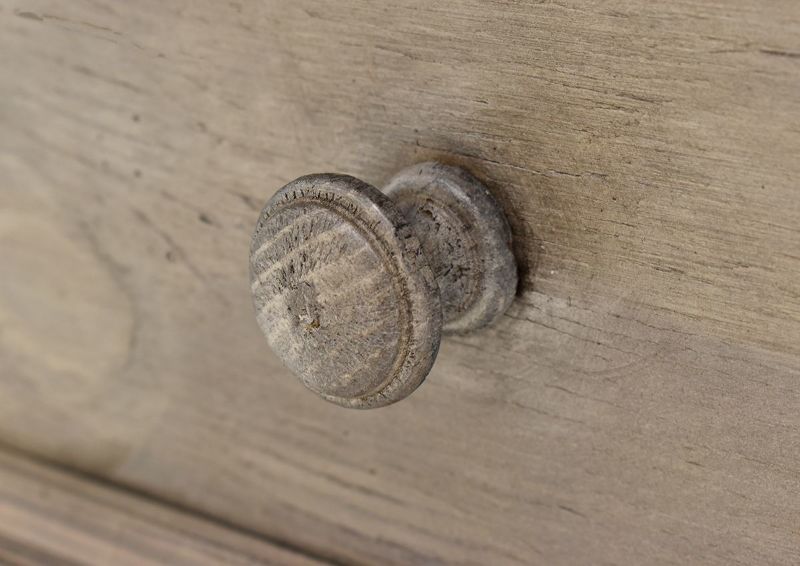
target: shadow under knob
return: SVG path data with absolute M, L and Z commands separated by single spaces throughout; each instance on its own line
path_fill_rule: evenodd
M 386 188 L 396 203 L 376 188 L 351 176 L 331 174 L 308 175 L 291 182 L 273 196 L 262 211 L 253 236 L 250 259 L 251 285 L 258 322 L 273 350 L 306 386 L 328 401 L 354 408 L 379 407 L 398 401 L 416 389 L 430 371 L 438 350 L 442 329 L 464 332 L 484 325 L 501 315 L 513 297 L 517 274 L 510 248 L 510 232 L 504 217 L 486 189 L 464 170 L 428 162 L 402 171 Z

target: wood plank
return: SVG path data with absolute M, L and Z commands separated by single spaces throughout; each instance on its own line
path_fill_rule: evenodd
M 0 563 L 14 566 L 41 565 L 164 565 L 252 565 L 261 564 L 311 566 L 324 563 L 288 549 L 128 492 L 36 462 L 12 451 L 0 450 Z
M 442 564 L 795 564 L 800 562 L 800 217 L 800 4 L 794 0 L 526 2 L 491 0 L 189 1 L 13 0 L 0 5 L 0 436 L 4 441 L 345 561 Z M 523 275 L 518 298 L 500 325 L 472 337 L 446 339 L 429 380 L 407 400 L 386 409 L 357 413 L 328 405 L 306 392 L 267 349 L 254 321 L 247 285 L 247 249 L 259 207 L 279 186 L 304 173 L 338 170 L 380 185 L 404 165 L 432 158 L 465 166 L 488 183 L 512 220 Z

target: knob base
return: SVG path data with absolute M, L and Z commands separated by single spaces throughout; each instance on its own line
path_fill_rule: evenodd
M 439 287 L 444 323 L 443 330 L 448 333 L 466 333 L 491 324 L 501 316 L 513 300 L 517 285 L 517 267 L 511 248 L 511 231 L 503 211 L 485 186 L 467 171 L 461 168 L 434 162 L 427 162 L 408 167 L 394 176 L 383 190 L 395 203 L 408 220 L 420 241 Z

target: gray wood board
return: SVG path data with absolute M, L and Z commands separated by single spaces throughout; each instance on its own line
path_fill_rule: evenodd
M 795 564 L 800 562 L 800 125 L 800 2 L 670 2 L 328 1 L 203 1 L 6 0 L 0 6 L 0 432 L 3 441 L 344 561 L 407 564 Z M 261 205 L 280 186 L 304 173 L 346 172 L 379 186 L 404 166 L 431 158 L 465 166 L 486 182 L 511 218 L 522 275 L 518 300 L 495 328 L 470 337 L 445 339 L 433 372 L 419 390 L 398 405 L 369 412 L 350 411 L 321 402 L 282 367 L 255 325 L 247 277 L 249 239 Z

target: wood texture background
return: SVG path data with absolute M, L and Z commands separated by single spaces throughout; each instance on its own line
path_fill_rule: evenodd
M 800 559 L 800 7 L 797 0 L 516 2 L 485 0 L 210 1 L 3 0 L 0 17 L 0 438 L 8 443 L 348 563 L 503 564 L 797 564 Z M 247 282 L 248 241 L 260 206 L 278 187 L 304 173 L 338 170 L 379 185 L 403 166 L 431 158 L 464 165 L 488 183 L 511 217 L 523 274 L 519 297 L 496 328 L 468 338 L 446 339 L 429 380 L 411 398 L 386 409 L 357 413 L 323 403 L 287 374 L 267 348 L 254 320 Z
M 169 508 L 133 494 L 58 470 L 23 457 L 15 452 L 0 451 L 0 562 L 6 566 L 76 566 L 80 565 L 115 566 L 185 565 L 190 566 L 239 566 L 263 564 L 293 566 L 320 566 L 324 563 L 288 549 L 233 531 L 211 521 Z

